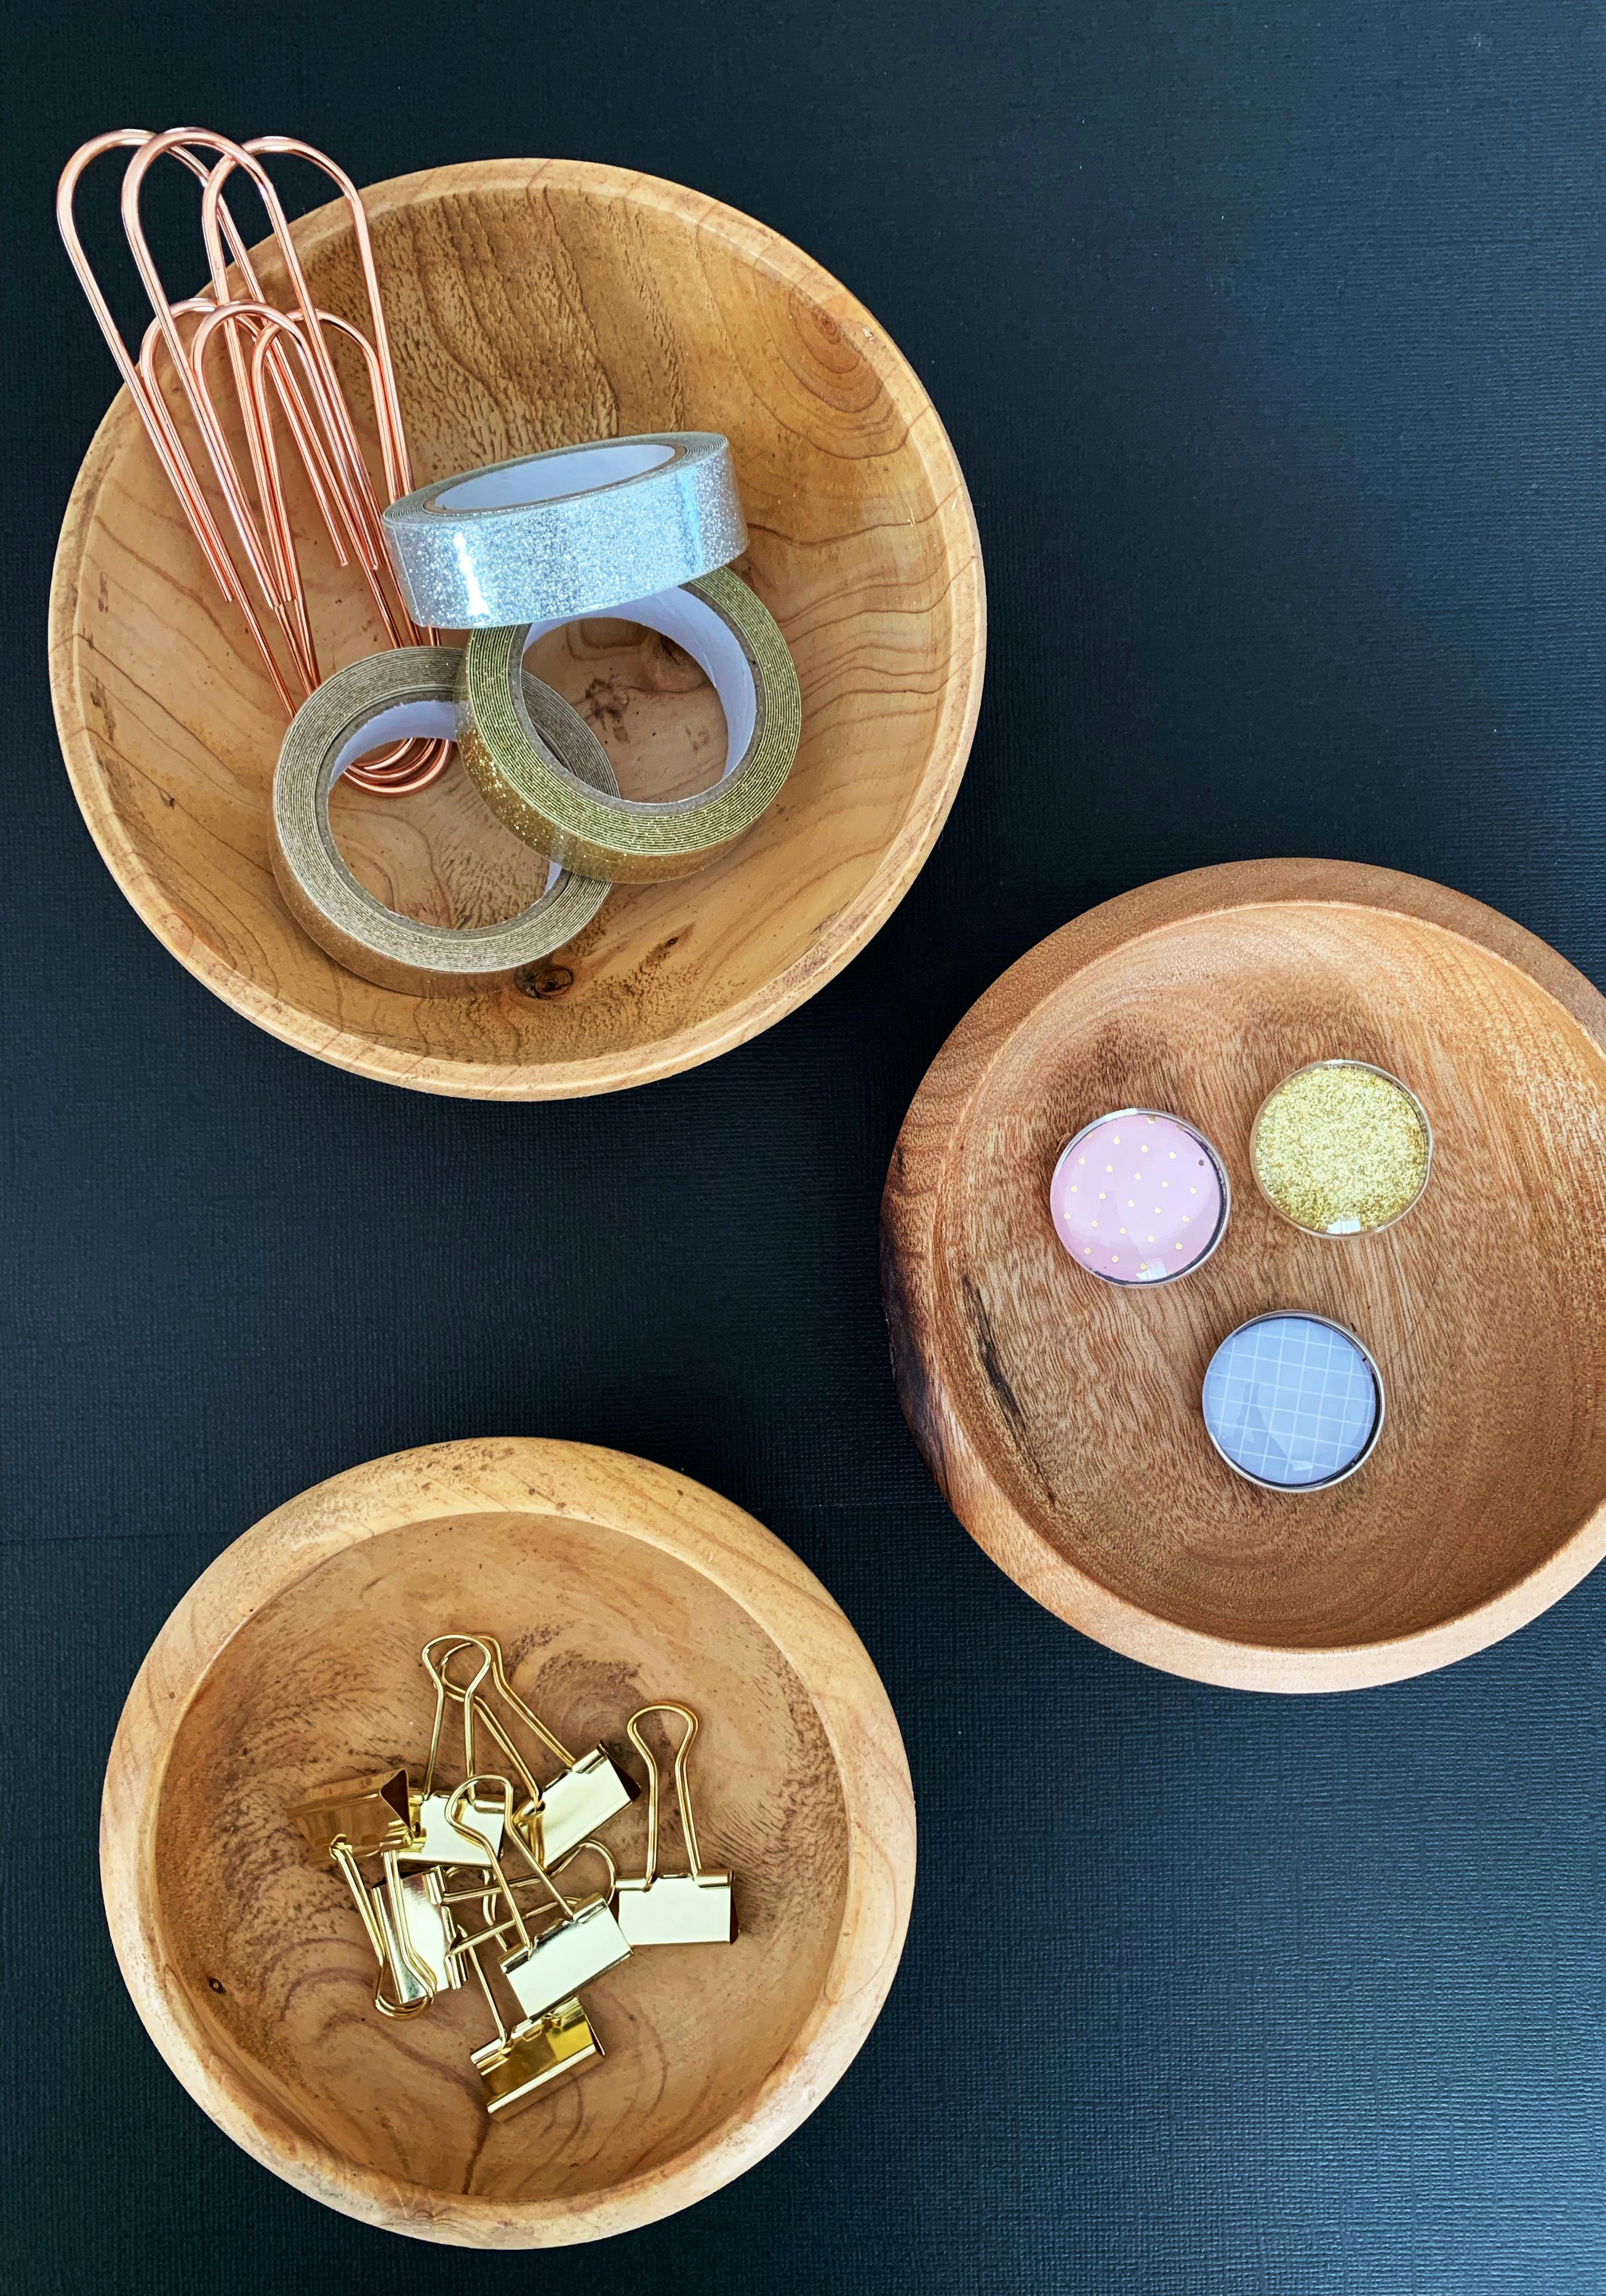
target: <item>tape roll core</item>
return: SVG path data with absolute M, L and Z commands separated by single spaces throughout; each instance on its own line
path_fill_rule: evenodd
M 335 843 L 329 816 L 330 791 L 348 767 L 389 733 L 423 733 L 459 740 L 463 725 L 463 656 L 460 648 L 397 648 L 354 663 L 326 679 L 296 714 L 285 735 L 274 775 L 269 843 L 275 877 L 288 910 L 308 936 L 343 968 L 379 986 L 417 996 L 461 994 L 503 986 L 525 967 L 569 942 L 598 912 L 610 890 L 609 883 L 554 866 L 539 898 L 511 918 L 486 926 L 443 927 L 410 919 L 386 906 L 356 881 Z M 561 698 L 527 672 L 521 678 L 521 704 L 578 785 L 617 795 L 612 766 L 594 734 Z
M 690 874 L 735 844 L 774 800 L 791 770 L 801 735 L 801 701 L 796 669 L 779 627 L 750 589 L 725 568 L 676 589 L 622 603 L 613 611 L 673 637 L 701 663 L 719 695 L 728 727 L 726 769 L 712 786 L 689 797 L 646 803 L 585 786 L 559 758 L 522 705 L 519 678 L 525 652 L 538 636 L 576 617 L 561 616 L 472 634 L 464 659 L 464 693 L 468 707 L 459 750 L 470 775 L 497 816 L 528 844 L 571 868 L 616 882 L 656 882 Z

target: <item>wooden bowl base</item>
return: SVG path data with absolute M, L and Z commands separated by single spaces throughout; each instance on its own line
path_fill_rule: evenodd
M 900 1953 L 914 1868 L 913 1799 L 896 1724 L 867 1655 L 826 1592 L 779 1542 L 738 1509 L 668 1472 L 588 1447 L 511 1439 L 451 1444 L 375 1462 L 301 1495 L 228 1548 L 180 1603 L 146 1658 L 119 1726 L 102 1800 L 102 1874 L 113 1940 L 136 2005 L 173 2070 L 236 2141 L 304 2191 L 368 2220 L 419 2236 L 491 2247 L 587 2240 L 653 2220 L 717 2188 L 782 2141 L 838 2079 L 873 2021 Z M 456 1627 L 496 1634 L 520 1692 L 578 1754 L 600 1742 L 639 1788 L 647 1779 L 624 1725 L 638 1706 L 675 1698 L 701 1718 L 691 1773 L 704 1863 L 733 1873 L 738 1933 L 732 1944 L 645 1948 L 583 1992 L 605 2056 L 557 2079 L 511 2119 L 489 2120 L 470 2051 L 494 2036 L 494 2021 L 474 1980 L 409 2022 L 388 2022 L 373 2009 L 373 1959 L 340 1880 L 315 1861 L 285 1811 L 321 1786 L 404 1759 L 417 1780 L 429 1744 L 435 1702 L 418 1654 L 427 1636 Z M 647 1849 L 645 1793 L 602 1830 L 622 1874 L 641 1874 Z M 660 1870 L 684 1870 L 672 1792 Z M 461 1776 L 461 1739 L 448 1720 L 442 1778 Z M 602 1877 L 577 1866 L 575 1891 L 588 1895 Z
M 731 439 L 751 540 L 736 569 L 777 619 L 799 671 L 805 722 L 797 763 L 774 805 L 734 849 L 689 879 L 619 890 L 569 948 L 494 995 L 416 999 L 354 979 L 299 933 L 280 903 L 268 862 L 266 805 L 284 721 L 239 617 L 223 603 L 126 398 L 117 399 L 89 450 L 62 528 L 52 607 L 52 686 L 69 771 L 92 832 L 125 893 L 167 947 L 239 1012 L 322 1059 L 412 1087 L 487 1098 L 545 1098 L 615 1089 L 685 1069 L 769 1027 L 847 964 L 900 900 L 941 828 L 964 767 L 980 697 L 986 616 L 974 521 L 953 451 L 916 378 L 858 304 L 815 264 L 765 227 L 680 187 L 580 162 L 494 161 L 402 179 L 365 192 L 416 480 L 595 436 L 660 429 L 717 430 Z M 513 914 L 540 879 L 456 771 L 435 791 L 399 802 L 337 792 L 337 832 L 359 881 L 412 915 L 447 925 Z M 594 623 L 545 639 L 535 663 L 587 712 L 614 758 L 627 795 L 673 797 L 714 777 L 720 713 L 696 668 L 662 646 Z M 314 627 L 325 671 L 373 650 L 381 634 L 365 585 L 335 561 L 292 474 Z M 296 225 L 297 243 L 319 305 L 357 320 L 363 301 L 344 210 L 328 207 Z
M 1599 1551 L 1606 1468 L 1606 1087 L 1602 999 L 1551 952 L 1475 904 L 1384 873 L 1293 862 L 1200 872 L 1106 906 L 1024 958 L 956 1030 L 911 1110 L 889 1180 L 885 1213 L 887 1295 L 905 1412 L 960 1515 L 1031 1592 L 1118 1647 L 1212 1679 L 1306 1688 L 1413 1671 L 1459 1636 L 1490 1638 L 1533 1597 L 1536 1572 L 1586 1569 Z M 1405 1078 L 1426 1103 L 1437 1140 L 1428 1192 L 1398 1226 L 1372 1236 L 1325 1241 L 1292 1229 L 1258 1194 L 1247 1160 L 1250 1120 L 1265 1093 L 1296 1066 L 1334 1054 L 1369 1060 Z M 1209 1443 L 1199 1399 L 1212 1351 L 1235 1325 L 1274 1308 L 1312 1311 L 1352 1327 L 1381 1365 L 1388 1415 L 1375 1454 L 1354 1478 L 1323 1491 L 1267 1493 L 1232 1473 Z M 1232 1220 L 1221 1247 L 1194 1275 L 1148 1291 L 1104 1285 L 1069 1260 L 1049 1223 L 1048 1179 L 1063 1141 L 1098 1114 L 1127 1105 L 1165 1109 L 1200 1127 L 1225 1158 L 1233 1189 Z
M 759 1628 L 684 1565 L 614 1534 L 545 1517 L 474 1518 L 472 1568 L 464 1570 L 465 1525 L 448 1519 L 397 1530 L 325 1564 L 248 1621 L 221 1653 L 176 1738 L 156 1845 L 161 1922 L 189 1997 L 236 2061 L 256 2066 L 319 2142 L 405 2183 L 504 2199 L 586 2195 L 672 2158 L 718 2125 L 783 2054 L 817 1997 L 840 1930 L 846 1866 L 846 1818 L 827 1744 L 807 1693 Z M 443 1996 L 422 2019 L 389 2024 L 373 2011 L 373 1961 L 338 1875 L 315 1867 L 284 1810 L 318 1785 L 404 1758 L 421 1769 L 434 1710 L 418 1651 L 428 1635 L 455 1626 L 496 1632 L 520 1693 L 577 1751 L 605 1737 L 615 1762 L 645 1785 L 623 1721 L 651 1698 L 682 1698 L 702 1719 L 692 1770 L 707 1861 L 735 1874 L 741 1933 L 732 1947 L 644 1950 L 586 1989 L 586 2007 L 607 2054 L 504 2123 L 488 2121 L 469 2053 L 495 2030 L 476 1983 Z M 623 1872 L 643 1870 L 645 1796 L 604 1832 Z M 575 1869 L 577 1887 L 598 1885 L 589 1866 Z

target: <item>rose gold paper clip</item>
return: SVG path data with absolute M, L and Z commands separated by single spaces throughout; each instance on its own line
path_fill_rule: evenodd
M 221 592 L 242 616 L 287 716 L 319 683 L 320 671 L 295 537 L 291 529 L 273 433 L 275 405 L 294 445 L 339 562 L 359 565 L 389 645 L 432 643 L 435 634 L 415 627 L 392 586 L 379 524 L 380 505 L 326 340 L 331 332 L 357 347 L 370 387 L 388 499 L 411 489 L 411 469 L 366 218 L 351 180 L 314 148 L 286 137 L 263 137 L 243 145 L 196 127 L 160 134 L 121 129 L 86 142 L 66 165 L 57 193 L 57 219 L 65 247 L 126 386 Z M 315 307 L 262 154 L 298 157 L 322 169 L 336 185 L 351 217 L 372 335 Z M 132 149 L 120 201 L 126 237 L 154 313 L 137 361 L 127 352 L 83 249 L 73 211 L 78 184 L 94 160 L 116 148 Z M 212 294 L 173 304 L 167 296 L 145 240 L 139 209 L 143 177 L 156 160 L 169 153 L 199 178 Z M 259 193 L 296 308 L 286 313 L 269 303 L 222 190 L 235 171 L 243 171 Z M 348 779 L 376 794 L 402 794 L 431 783 L 443 769 L 451 745 L 438 740 L 396 743 L 348 768 Z M 207 345 L 223 331 L 251 470 L 250 487 L 236 463 L 203 371 Z M 219 491 L 235 546 L 232 549 L 156 375 L 157 344 L 165 348 Z M 179 317 L 200 321 L 185 343 Z

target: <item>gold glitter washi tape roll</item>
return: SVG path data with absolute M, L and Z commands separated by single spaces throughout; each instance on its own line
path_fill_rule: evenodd
M 1367 1062 L 1332 1058 L 1296 1070 L 1272 1090 L 1256 1115 L 1250 1139 L 1250 1163 L 1258 1188 L 1275 1211 L 1307 1234 L 1332 1238 L 1378 1233 L 1403 1217 L 1419 1199 L 1428 1181 L 1433 1147 L 1430 1125 L 1420 1101 L 1397 1078 Z
M 484 798 L 505 825 L 535 849 L 576 870 L 612 882 L 656 882 L 690 874 L 735 844 L 773 801 L 791 771 L 801 734 L 801 703 L 796 669 L 779 627 L 751 589 L 724 568 L 684 586 L 619 605 L 611 613 L 658 630 L 690 652 L 716 685 L 727 726 L 727 762 L 720 780 L 692 796 L 652 804 L 587 787 L 566 765 L 524 705 L 518 676 L 528 647 L 561 620 L 473 632 L 465 655 L 464 692 L 469 715 L 461 737 L 461 755 Z
M 554 867 L 539 898 L 512 917 L 488 926 L 449 928 L 414 921 L 387 907 L 357 882 L 338 850 L 329 822 L 330 791 L 348 766 L 384 740 L 404 733 L 457 739 L 463 721 L 463 653 L 454 647 L 398 648 L 351 664 L 326 679 L 298 711 L 286 733 L 274 776 L 270 838 L 274 874 L 287 908 L 308 936 L 343 968 L 380 986 L 418 996 L 462 994 L 497 987 L 569 941 L 595 915 L 611 888 L 605 882 Z M 522 707 L 568 772 L 603 795 L 618 791 L 611 765 L 595 735 L 561 697 L 529 675 L 522 678 Z

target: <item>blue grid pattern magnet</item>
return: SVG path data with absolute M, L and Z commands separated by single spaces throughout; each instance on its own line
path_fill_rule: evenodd
M 1374 1444 L 1384 1415 L 1382 1388 L 1376 1365 L 1354 1335 L 1325 1319 L 1304 1315 L 1275 1314 L 1257 1318 L 1233 1331 L 1215 1352 L 1204 1378 L 1202 1406 L 1206 1428 L 1217 1450 L 1238 1472 L 1270 1488 L 1315 1488 L 1341 1480 L 1362 1463 Z

